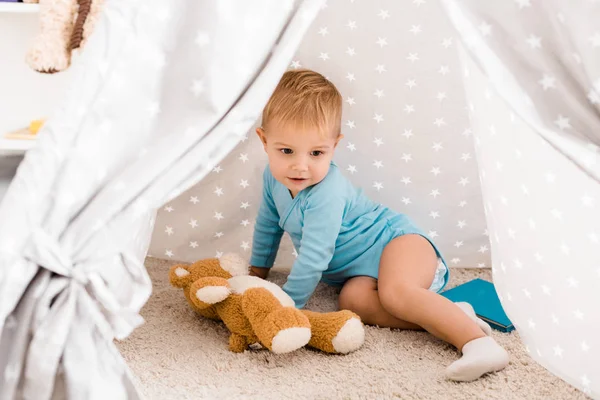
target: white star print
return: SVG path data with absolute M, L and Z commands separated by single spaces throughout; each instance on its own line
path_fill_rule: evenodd
M 441 75 L 445 76 L 446 75 L 450 72 L 450 70 L 448 66 L 442 65 L 438 71 Z
M 373 118 L 378 124 L 382 122 L 384 120 L 382 115 L 375 113 L 374 117 Z
M 346 76 L 347 79 L 351 81 L 354 81 L 355 79 L 355 75 L 352 73 L 348 73 Z
M 246 250 L 246 251 L 250 249 L 250 247 L 249 242 L 245 241 L 242 241 L 241 245 L 239 246 L 243 249 Z
M 584 341 L 581 342 L 581 347 L 582 351 L 587 352 L 590 348 L 590 346 Z
M 212 171 L 216 173 L 221 173 L 219 172 L 223 171 L 223 168 L 220 166 L 218 165 L 214 167 Z
M 530 0 L 514 0 L 517 5 L 518 5 L 520 9 L 522 9 L 526 7 L 530 7 L 531 5 Z
M 348 54 L 350 56 L 354 56 L 356 54 L 355 49 L 351 47 L 347 47 L 346 54 Z
M 220 187 L 216 187 L 214 193 L 219 197 L 223 195 L 224 193 L 222 188 Z
M 356 150 L 356 146 L 352 143 L 350 141 L 346 147 L 352 152 Z
M 412 155 L 410 154 L 403 153 L 402 157 L 402 161 L 403 160 L 408 163 L 408 162 L 412 160 Z
M 189 224 L 192 228 L 196 228 L 198 225 L 197 220 L 193 219 L 191 219 L 189 223 Z
M 401 135 L 403 136 L 407 139 L 408 139 L 413 136 L 414 136 L 413 131 L 412 133 L 412 129 L 405 129 L 403 134 Z
M 463 186 L 464 188 L 469 182 L 469 181 L 467 177 L 461 177 L 460 182 L 459 180 L 459 184 Z
M 421 26 L 419 25 L 412 25 L 411 29 L 408 31 L 416 35 L 422 32 Z
M 550 88 L 556 89 L 556 78 L 550 75 L 546 74 L 544 74 L 541 80 L 537 81 L 543 87 L 544 91 L 545 91 Z
M 437 198 L 438 195 L 441 195 L 440 191 L 437 189 L 435 189 L 431 191 L 430 194 L 432 196 L 435 198 Z
M 442 125 L 446 125 L 444 118 L 436 118 L 434 122 L 434 125 L 438 126 L 436 127 L 441 127 Z
M 249 225 L 250 224 L 249 220 L 245 219 L 246 220 L 242 220 L 240 224 L 241 225 L 243 225 L 245 227 Z
M 357 172 L 356 166 L 352 165 L 349 165 L 347 169 L 350 173 L 355 174 L 353 173 Z
M 242 202 L 240 206 L 240 208 L 245 209 L 246 209 L 250 206 L 249 202 Z
M 215 257 L 218 258 L 222 257 L 223 256 L 223 252 L 219 251 L 216 251 Z
M 346 102 L 350 105 L 354 105 L 355 103 L 355 102 L 354 98 L 350 97 L 347 97 Z
M 326 27 L 322 27 L 320 28 L 318 33 L 324 37 L 325 36 L 328 34 L 329 34 L 328 28 Z
M 165 230 L 165 233 L 170 236 L 174 234 L 174 231 L 172 227 L 168 226 L 167 226 Z
M 541 48 L 541 38 L 531 34 L 526 41 L 532 49 Z
M 429 215 L 430 216 L 434 219 L 438 218 L 440 216 L 439 213 L 440 212 L 435 211 L 431 211 Z
M 419 6 L 426 3 L 426 1 L 424 0 L 413 0 L 413 3 L 417 6 Z
M 384 91 L 379 89 L 377 89 L 374 93 L 374 95 L 378 97 L 379 98 L 383 97 L 384 95 Z
M 388 44 L 387 42 L 387 38 L 383 38 L 379 37 L 376 43 L 382 48 Z
M 416 111 L 415 110 L 415 109 L 413 105 L 405 105 L 404 110 L 406 112 L 409 114 Z
M 434 143 L 432 147 L 435 151 L 438 151 L 442 149 L 443 147 L 441 143 Z
M 218 212 L 215 212 L 214 214 L 214 218 L 218 220 L 220 220 L 224 218 L 222 213 Z
M 165 253 L 166 256 L 170 258 L 171 258 L 175 255 L 174 254 L 171 250 L 166 250 Z
M 356 21 L 349 20 L 346 26 L 352 30 L 356 29 L 357 28 Z
M 461 156 L 461 160 L 463 161 L 467 161 L 472 158 L 471 157 L 470 153 L 463 153 Z
M 402 201 L 405 205 L 411 204 L 411 200 L 409 198 L 404 197 L 403 196 Z
M 248 182 L 248 180 L 245 180 L 243 178 L 240 182 L 240 186 L 244 187 L 242 188 L 248 188 L 246 187 L 250 186 Z
M 375 160 L 373 164 L 373 166 L 374 166 L 378 169 L 382 167 L 383 167 L 383 165 L 382 161 L 376 160 Z
M 384 143 L 382 139 L 380 138 L 375 138 L 373 141 L 373 143 L 377 145 L 377 147 L 378 147 Z
M 416 86 L 417 86 L 417 84 L 415 80 L 413 79 L 406 81 L 406 86 L 408 86 L 410 90 L 411 89 Z
M 458 241 L 454 243 L 454 245 L 456 248 L 460 248 L 463 244 L 463 241 Z
M 390 17 L 389 11 L 381 9 L 378 15 L 378 16 L 382 18 L 384 20 Z
M 192 242 L 190 242 L 189 245 L 190 247 L 194 248 L 194 249 L 198 247 L 198 242 L 194 241 Z
M 452 38 L 444 38 L 442 42 L 442 46 L 447 49 L 448 48 L 452 46 Z
M 573 312 L 573 313 L 576 319 L 582 320 L 584 319 L 584 315 L 582 311 L 578 309 Z
M 437 100 L 441 101 L 447 98 L 447 96 L 445 92 L 438 92 L 436 98 Z
M 559 115 L 557 119 L 554 121 L 557 126 L 562 130 L 566 129 L 570 129 L 571 127 L 570 123 L 570 119 L 561 115 Z
M 189 200 L 191 203 L 196 204 L 200 201 L 199 200 L 197 196 L 191 196 Z
M 291 68 L 292 68 L 296 69 L 301 68 L 301 64 L 300 61 L 294 60 L 291 64 Z
M 347 125 L 350 129 L 354 129 L 356 126 L 354 122 L 355 121 L 350 121 L 349 119 L 346 123 L 346 127 Z
M 379 182 L 374 182 L 373 185 L 373 187 L 379 191 L 383 188 L 383 183 Z
M 418 54 L 416 53 L 409 53 L 408 57 L 407 55 L 407 60 L 411 61 L 411 63 L 415 63 L 414 62 L 419 60 Z
M 328 53 L 325 53 L 321 52 L 319 58 L 323 60 L 324 61 L 325 61 L 329 59 L 329 57 Z
M 378 64 L 375 69 L 377 72 L 381 74 L 381 73 L 386 72 L 387 72 L 385 65 L 381 64 Z
M 431 171 L 430 172 L 434 174 L 436 176 L 441 173 L 440 168 L 438 167 L 433 167 Z
M 460 229 L 464 228 L 467 225 L 465 221 L 461 220 L 462 221 L 458 221 L 457 225 Z
M 174 209 L 174 208 L 170 206 L 167 206 L 163 209 L 166 211 L 170 213 L 175 210 Z
M 483 254 L 484 253 L 485 253 L 489 250 L 487 245 L 483 245 L 482 247 L 481 245 L 478 251 Z
M 225 235 L 224 234 L 223 232 L 222 232 L 217 232 L 213 235 L 215 236 L 213 237 L 220 238 Z
M 463 201 L 465 200 L 461 201 L 459 204 L 459 207 L 463 208 L 467 205 L 467 201 Z
M 583 196 L 582 197 L 581 199 L 583 206 L 588 207 L 593 207 L 594 205 L 595 200 L 587 194 Z
M 245 153 L 241 153 L 238 159 L 244 163 L 248 161 L 249 159 L 247 154 Z

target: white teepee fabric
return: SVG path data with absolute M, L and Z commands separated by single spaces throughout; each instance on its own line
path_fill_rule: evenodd
M 73 399 L 138 398 L 133 379 L 111 340 L 126 337 L 141 321 L 138 312 L 150 294 L 151 285 L 143 266 L 155 209 L 196 183 L 233 148 L 256 119 L 321 5 L 319 1 L 260 0 L 241 2 L 233 0 L 206 1 L 192 0 L 107 0 L 102 17 L 76 69 L 66 100 L 40 133 L 38 146 L 27 154 L 0 207 L 0 398 L 42 400 L 63 394 Z
M 490 267 L 489 239 L 487 235 L 478 175 L 456 44 L 456 35 L 438 0 L 417 1 L 377 0 L 363 1 L 336 0 L 328 2 L 309 28 L 288 68 L 310 68 L 328 77 L 343 95 L 342 139 L 333 158 L 348 178 L 371 198 L 408 215 L 434 240 L 452 267 Z M 253 129 L 243 141 L 201 182 L 159 210 L 150 248 L 152 256 L 175 260 L 192 261 L 231 251 L 250 258 L 253 228 L 262 192 L 262 172 L 267 159 Z M 289 269 L 296 253 L 288 236 L 284 235 L 275 264 Z
M 600 94 L 600 3 L 589 1 L 566 2 L 550 0 L 542 2 L 523 0 L 512 2 L 483 2 L 476 0 L 445 0 L 448 12 L 464 43 L 464 74 L 482 184 L 484 203 L 491 240 L 494 281 L 505 309 L 517 328 L 531 356 L 552 372 L 595 398 L 600 398 L 600 315 L 597 310 L 600 297 Z

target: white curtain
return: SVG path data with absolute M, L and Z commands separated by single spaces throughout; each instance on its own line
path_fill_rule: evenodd
M 484 203 L 492 245 L 492 261 L 494 281 L 505 309 L 517 328 L 531 356 L 550 371 L 595 398 L 600 398 L 600 312 L 600 153 L 600 3 L 591 1 L 566 2 L 557 0 L 500 2 L 483 2 L 476 0 L 444 0 L 448 13 L 464 44 L 463 59 L 465 81 L 482 183 Z
M 39 135 L 38 147 L 28 152 L 0 206 L 0 399 L 42 399 L 65 396 L 76 399 L 138 398 L 134 380 L 111 340 L 124 338 L 143 321 L 138 313 L 150 294 L 151 284 L 142 265 L 156 208 L 183 192 L 198 181 L 235 146 L 256 119 L 321 5 L 319 1 L 260 0 L 240 2 L 233 0 L 206 1 L 192 0 L 107 0 L 102 17 L 76 69 L 67 98 Z

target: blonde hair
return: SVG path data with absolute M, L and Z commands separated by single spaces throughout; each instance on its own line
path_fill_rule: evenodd
M 338 137 L 341 133 L 342 96 L 334 85 L 321 74 L 307 69 L 298 69 L 285 72 L 263 110 L 262 117 L 262 126 L 266 131 L 268 125 L 272 123 L 284 125 L 290 125 L 302 129 L 317 129 L 321 135 L 333 134 Z

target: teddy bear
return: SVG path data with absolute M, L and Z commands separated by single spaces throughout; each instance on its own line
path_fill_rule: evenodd
M 177 264 L 170 267 L 169 278 L 172 286 L 183 289 L 184 295 L 192 309 L 203 317 L 223 322 L 230 332 L 229 349 L 233 352 L 243 352 L 251 346 L 257 344 L 277 354 L 292 352 L 306 345 L 310 347 L 327 353 L 338 354 L 347 354 L 360 348 L 364 342 L 364 326 L 359 316 L 348 310 L 324 313 L 297 309 L 292 298 L 283 291 L 278 285 L 258 277 L 249 275 L 249 265 L 237 254 L 233 253 L 214 258 L 203 259 L 191 264 Z
M 26 3 L 39 3 L 40 8 L 39 27 L 39 34 L 28 49 L 25 59 L 26 63 L 35 71 L 43 73 L 57 73 L 70 67 L 72 54 L 74 50 L 83 48 L 87 39 L 93 30 L 105 0 L 22 0 Z

